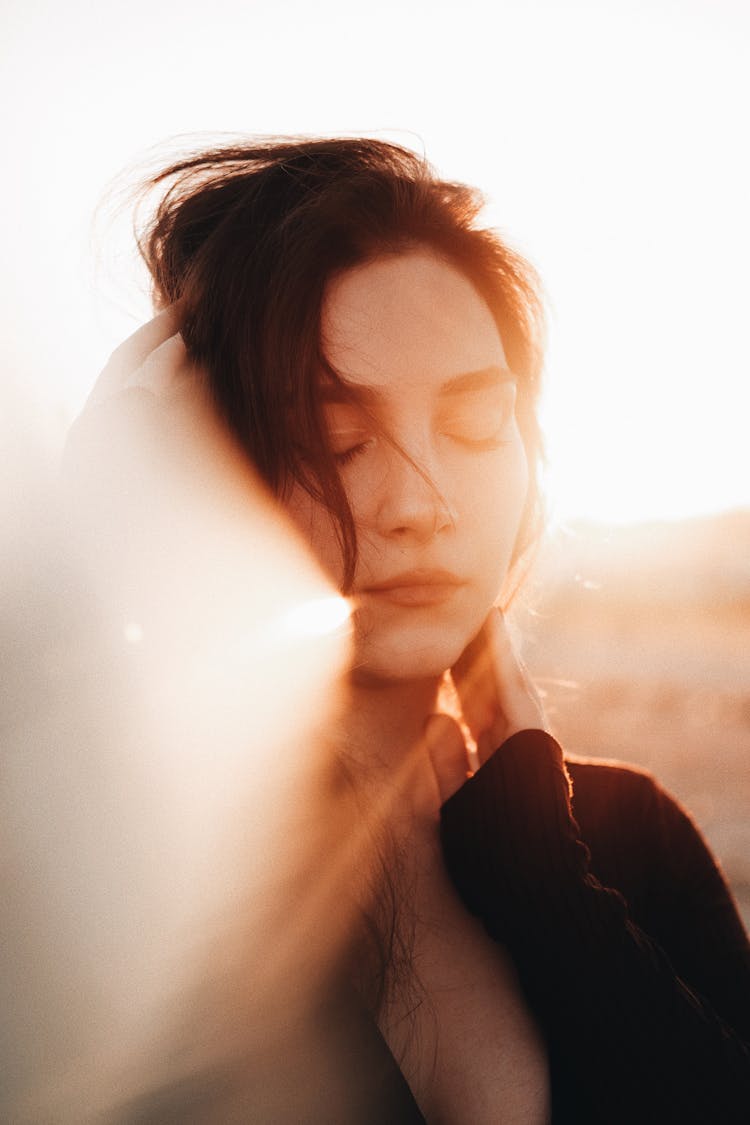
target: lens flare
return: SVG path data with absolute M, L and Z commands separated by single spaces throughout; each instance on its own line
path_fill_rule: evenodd
M 323 636 L 335 632 L 345 625 L 351 615 L 351 606 L 347 600 L 340 596 L 310 598 L 294 606 L 279 617 L 275 623 L 277 633 L 285 639 L 300 639 Z

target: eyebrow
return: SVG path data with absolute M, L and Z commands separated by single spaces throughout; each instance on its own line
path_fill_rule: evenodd
M 443 395 L 457 395 L 492 389 L 502 384 L 516 381 L 516 377 L 510 369 L 497 366 L 491 366 L 486 368 L 457 375 L 446 381 L 441 387 L 439 393 Z
M 441 384 L 438 390 L 439 396 L 457 396 L 489 390 L 504 384 L 518 381 L 513 372 L 508 368 L 493 365 L 488 367 L 454 375 Z M 361 401 L 367 403 L 373 402 L 386 388 L 382 385 L 361 386 L 344 381 L 340 384 L 332 381 L 326 381 L 321 384 L 321 394 L 324 402 L 333 404 Z

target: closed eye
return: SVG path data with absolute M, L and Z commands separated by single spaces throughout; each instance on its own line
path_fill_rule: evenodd
M 375 439 L 371 437 L 361 441 L 352 444 L 345 448 L 336 449 L 335 435 L 333 435 L 334 460 L 340 465 L 345 465 L 349 464 L 374 444 Z
M 509 415 L 493 413 L 488 417 L 486 413 L 480 415 L 472 414 L 449 418 L 441 424 L 440 431 L 444 437 L 473 449 L 496 449 L 513 441 L 515 434 L 515 414 L 511 411 Z
M 366 450 L 375 440 L 372 427 L 365 411 L 359 406 L 349 403 L 327 403 L 324 410 L 329 447 L 337 464 L 347 465 Z
M 488 451 L 499 448 L 503 446 L 511 444 L 512 439 L 504 436 L 505 430 L 501 433 L 480 439 L 463 437 L 449 434 L 445 435 L 461 445 L 479 451 Z
M 466 447 L 481 450 L 490 450 L 509 443 L 515 438 L 514 394 L 503 393 L 499 395 L 494 393 L 491 397 L 486 395 L 475 396 L 440 419 L 439 430 L 442 435 Z

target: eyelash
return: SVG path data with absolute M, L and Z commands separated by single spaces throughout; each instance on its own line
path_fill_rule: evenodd
M 479 451 L 488 451 L 499 448 L 503 446 L 511 444 L 510 439 L 503 439 L 500 433 L 487 438 L 479 439 L 462 438 L 454 435 L 446 435 L 450 437 L 461 445 Z
M 336 463 L 342 466 L 348 465 L 364 452 L 370 446 L 372 438 L 357 444 L 353 446 L 349 449 L 339 453 L 334 454 L 334 459 Z
M 450 438 L 462 446 L 478 452 L 491 451 L 512 443 L 508 440 L 503 440 L 499 435 L 483 439 L 472 439 L 459 437 L 455 435 L 445 434 Z M 335 462 L 341 466 L 347 466 L 364 453 L 371 443 L 372 439 L 359 443 L 347 450 L 334 455 Z

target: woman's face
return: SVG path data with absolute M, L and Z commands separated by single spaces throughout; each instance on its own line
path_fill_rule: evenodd
M 330 284 L 323 307 L 323 343 L 330 361 L 352 390 L 348 402 L 337 401 L 332 386 L 322 386 L 328 432 L 355 520 L 359 557 L 353 584 L 356 666 L 381 679 L 435 677 L 452 665 L 478 630 L 500 590 L 513 553 L 528 486 L 527 460 L 514 415 L 515 384 L 509 372 L 500 335 L 487 306 L 463 274 L 426 249 L 378 259 L 345 273 Z M 330 515 L 298 486 L 288 500 L 290 512 L 325 568 L 340 586 L 343 564 Z

